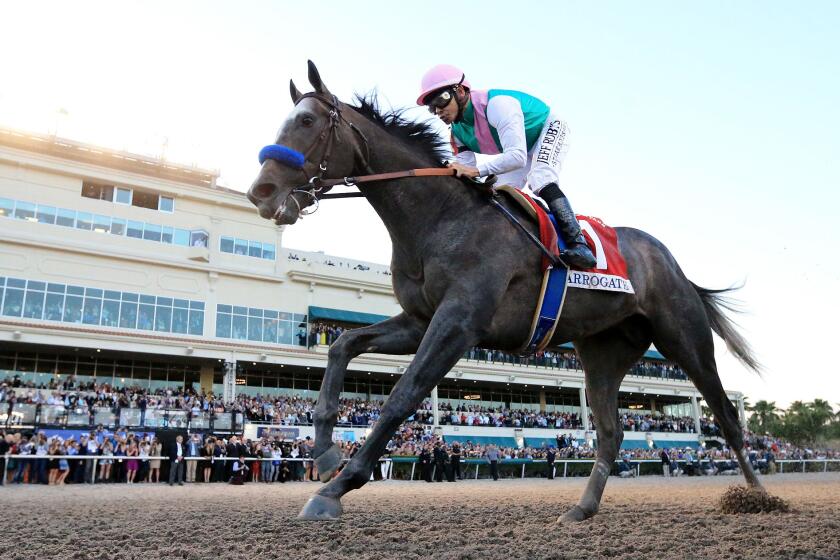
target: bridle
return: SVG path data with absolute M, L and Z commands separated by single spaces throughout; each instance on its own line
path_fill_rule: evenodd
M 327 171 L 334 144 L 340 142 L 339 126 L 343 121 L 361 140 L 364 150 L 360 164 L 353 167 L 369 170 L 370 147 L 367 138 L 359 128 L 343 116 L 339 100 L 335 95 L 327 96 L 317 92 L 310 92 L 300 96 L 295 102 L 295 107 L 305 98 L 313 98 L 327 106 L 329 118 L 312 144 L 302 154 L 282 145 L 274 144 L 266 146 L 261 150 L 259 159 L 261 164 L 267 159 L 272 159 L 287 167 L 299 169 L 304 179 L 305 183 L 290 192 L 286 200 L 291 199 L 298 207 L 298 215 L 303 216 L 313 214 L 319 207 L 319 200 L 358 197 L 365 196 L 360 192 L 327 194 L 327 190 L 338 185 L 351 187 L 363 183 L 412 177 L 431 176 L 457 176 L 456 170 L 448 168 L 424 168 L 385 173 L 356 176 L 347 176 L 340 179 L 324 179 L 324 175 Z M 293 194 L 301 193 L 311 198 L 310 203 L 302 207 Z M 311 157 L 322 143 L 324 147 L 318 160 Z M 306 171 L 306 165 L 317 165 L 315 173 L 311 175 Z M 313 205 L 313 210 L 307 210 Z

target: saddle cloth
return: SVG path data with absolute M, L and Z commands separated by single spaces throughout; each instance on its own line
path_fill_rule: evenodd
M 597 218 L 580 215 L 576 216 L 587 243 L 596 258 L 596 267 L 586 270 L 570 269 L 564 266 L 553 268 L 549 259 L 543 255 L 542 261 L 543 281 L 529 337 L 522 350 L 534 352 L 542 350 L 548 345 L 560 316 L 568 287 L 630 293 L 634 293 L 627 271 L 626 262 L 619 250 L 616 231 Z M 512 186 L 496 186 L 496 191 L 503 193 L 519 204 L 538 225 L 540 241 L 554 254 L 558 256 L 565 245 L 558 233 L 558 227 L 552 215 L 530 196 Z

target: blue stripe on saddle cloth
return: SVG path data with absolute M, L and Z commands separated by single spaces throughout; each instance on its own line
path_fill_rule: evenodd
M 552 337 L 564 303 L 567 285 L 568 271 L 568 266 L 562 265 L 557 268 L 550 267 L 545 271 L 540 296 L 531 329 L 531 336 L 527 345 L 523 350 L 532 353 L 540 351 L 546 347 Z M 561 252 L 566 248 L 559 231 L 555 218 L 552 214 L 548 213 L 551 223 L 558 232 L 558 245 Z

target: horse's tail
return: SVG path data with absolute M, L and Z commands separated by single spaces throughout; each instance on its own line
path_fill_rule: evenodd
M 740 314 L 744 311 L 739 307 L 738 303 L 725 295 L 741 288 L 741 285 L 723 289 L 709 289 L 700 287 L 692 283 L 693 287 L 700 297 L 702 301 L 712 329 L 717 334 L 725 341 L 727 347 L 743 365 L 761 375 L 762 367 L 746 339 L 738 332 L 736 324 L 725 314 L 724 310 Z

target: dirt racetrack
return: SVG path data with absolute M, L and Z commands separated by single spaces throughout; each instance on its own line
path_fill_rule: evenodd
M 713 560 L 723 558 L 840 558 L 840 473 L 779 475 L 762 479 L 769 491 L 790 501 L 793 513 L 729 515 L 718 513 L 715 502 L 729 485 L 742 482 L 741 477 L 610 479 L 599 516 L 574 526 L 555 526 L 556 516 L 577 501 L 585 479 L 474 481 L 434 483 L 391 481 L 372 483 L 344 498 L 345 517 L 339 522 L 313 523 L 294 519 L 318 483 L 250 484 L 241 487 L 197 484 L 174 488 L 166 485 L 10 486 L 0 489 L 2 520 L 0 550 L 4 559 L 101 558 L 105 559 L 206 558 L 239 559 L 289 558 L 293 559 L 384 558 L 414 559 L 591 558 L 668 558 Z

